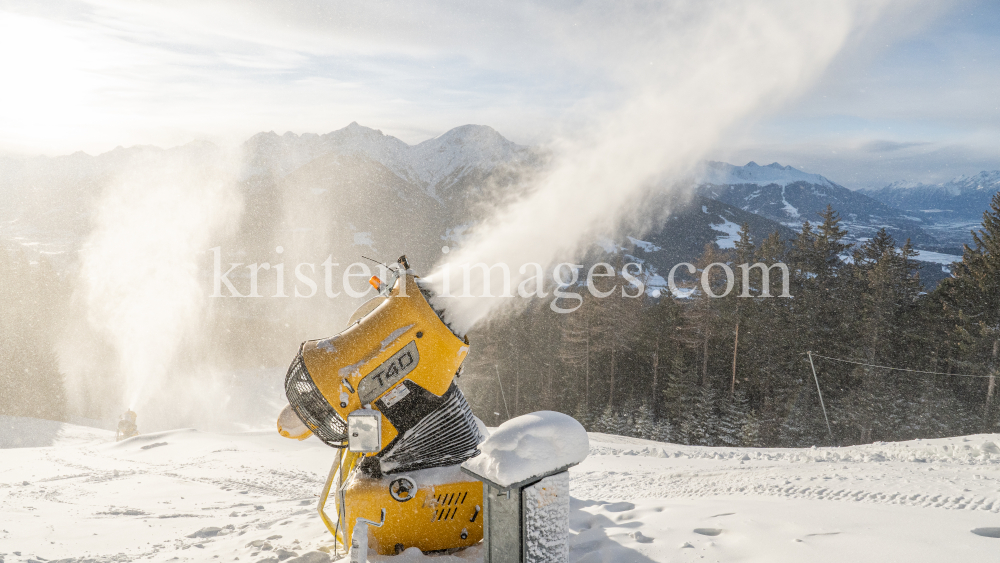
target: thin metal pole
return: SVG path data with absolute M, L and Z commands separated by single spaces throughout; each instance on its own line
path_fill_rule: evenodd
M 821 405 L 828 430 L 829 435 L 832 441 L 833 437 L 832 431 L 825 407 L 820 387 L 813 360 L 811 351 L 808 351 L 807 353 L 814 376 Z
M 502 381 L 499 372 L 498 365 L 495 364 L 495 367 L 501 394 L 503 398 L 504 405 L 508 420 L 511 418 L 502 385 Z

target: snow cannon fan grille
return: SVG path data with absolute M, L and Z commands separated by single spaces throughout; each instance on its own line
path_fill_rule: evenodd
M 346 421 L 334 410 L 316 386 L 306 367 L 300 350 L 287 372 L 285 380 L 285 389 L 288 400 L 301 421 L 322 441 L 328 445 L 339 448 L 346 447 L 347 433 Z

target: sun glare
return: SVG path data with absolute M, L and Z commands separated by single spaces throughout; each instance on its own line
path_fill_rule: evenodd
M 0 115 L 0 148 L 16 147 L 25 150 L 48 145 L 53 137 L 60 137 L 62 141 L 79 142 L 83 139 L 66 139 L 80 133 L 81 120 L 89 120 L 93 114 L 86 109 L 97 91 L 106 85 L 99 69 L 108 65 L 113 54 L 95 49 L 95 41 L 86 40 L 84 30 L 42 19 L 0 12 L 0 52 L 6 53 L 0 65 L 6 86 L 0 89 L 0 105 L 4 110 Z

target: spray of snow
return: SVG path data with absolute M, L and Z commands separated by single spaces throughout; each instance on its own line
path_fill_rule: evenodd
M 115 386 L 97 391 L 101 395 L 121 397 L 117 408 L 141 410 L 146 428 L 161 414 L 171 419 L 183 410 L 200 408 L 195 400 L 173 401 L 183 392 L 208 399 L 213 394 L 209 375 L 190 373 L 209 299 L 197 266 L 213 236 L 239 215 L 239 199 L 234 190 L 235 160 L 217 150 L 189 151 L 181 149 L 147 153 L 105 189 L 95 215 L 95 227 L 81 251 L 81 267 L 73 296 L 81 316 L 60 347 L 60 359 L 73 398 L 92 396 L 100 381 Z M 107 378 L 96 370 L 103 370 L 116 365 L 117 378 Z M 154 395 L 158 397 L 157 406 L 143 409 Z M 190 374 L 190 378 L 177 377 L 178 370 Z M 216 397 L 212 409 L 218 409 L 222 400 Z
M 727 130 L 793 96 L 817 77 L 857 30 L 865 27 L 886 9 L 888 1 L 864 2 L 853 0 L 820 3 L 789 1 L 761 3 L 730 1 L 708 3 L 691 1 L 635 5 L 615 4 L 611 12 L 596 10 L 566 18 L 567 26 L 553 33 L 565 41 L 567 49 L 608 65 L 608 75 L 622 94 L 617 100 L 596 102 L 585 113 L 591 119 L 550 144 L 552 164 L 534 181 L 529 194 L 497 212 L 470 234 L 464 246 L 449 254 L 429 278 L 437 289 L 462 287 L 465 264 L 509 264 L 513 288 L 533 275 L 532 267 L 520 272 L 519 265 L 532 262 L 549 266 L 574 257 L 586 244 L 614 233 L 626 217 L 649 216 L 645 202 L 655 186 L 671 185 L 694 172 L 691 166 L 701 160 Z M 438 297 L 451 327 L 461 334 L 468 331 L 480 319 L 516 300 L 485 297 Z M 483 288 L 484 274 L 478 268 L 471 271 L 472 288 Z M 494 295 L 501 295 L 499 275 L 490 278 Z

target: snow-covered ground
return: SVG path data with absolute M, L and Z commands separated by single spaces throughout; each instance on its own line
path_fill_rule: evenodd
M 935 263 L 948 266 L 955 262 L 961 262 L 963 257 L 959 255 L 954 255 L 917 249 L 915 258 L 916 260 Z
M 994 562 L 999 557 L 1000 523 L 1000 434 L 838 448 L 758 450 L 683 446 L 591 433 L 590 457 L 571 471 L 571 562 L 757 561 L 766 562 L 923 561 Z M 315 512 L 316 499 L 333 458 L 334 451 L 313 439 L 298 442 L 281 438 L 274 432 L 223 434 L 184 430 L 145 435 L 115 445 L 110 431 L 25 419 L 0 418 L 0 557 L 6 563 L 34 561 L 259 561 L 329 549 L 333 542 Z M 393 558 L 373 556 L 371 560 L 386 563 L 480 561 L 479 548 L 448 556 L 424 556 L 411 552 Z

